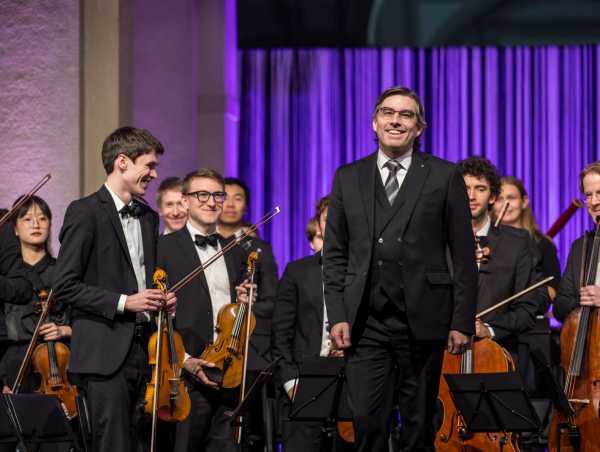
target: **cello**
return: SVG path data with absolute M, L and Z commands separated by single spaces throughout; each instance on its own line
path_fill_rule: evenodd
M 445 352 L 442 367 L 438 398 L 443 412 L 441 425 L 436 433 L 435 444 L 436 451 L 453 451 L 486 452 L 492 450 L 498 450 L 518 452 L 517 435 L 509 432 L 469 432 L 466 423 L 454 404 L 448 385 L 443 377 L 444 374 L 487 373 L 499 373 L 512 372 L 516 370 L 515 364 L 509 352 L 493 340 L 488 338 L 474 340 L 471 348 L 459 355 L 455 355 Z M 476 319 L 480 319 L 484 316 L 549 282 L 554 278 L 549 277 L 534 284 L 514 295 L 482 311 L 476 315 Z
M 149 364 L 152 369 L 152 380 L 146 385 L 145 402 L 145 412 L 152 415 L 152 427 L 151 450 L 154 451 L 156 447 L 157 417 L 166 422 L 181 422 L 187 418 L 191 409 L 191 401 L 185 384 L 181 378 L 185 351 L 181 336 L 173 328 L 172 318 L 163 308 L 158 312 L 157 331 L 153 333 L 148 342 L 148 348 Z M 153 286 L 165 294 L 167 293 L 167 274 L 163 269 L 157 268 L 153 275 Z
M 77 414 L 77 390 L 75 386 L 71 385 L 67 377 L 67 371 L 70 355 L 70 349 L 64 344 L 57 341 L 48 341 L 40 344 L 33 349 L 38 340 L 40 327 L 45 323 L 55 298 L 49 293 L 41 291 L 39 295 L 42 308 L 41 313 L 16 379 L 12 389 L 12 393 L 18 393 L 26 371 L 31 360 L 36 373 L 40 374 L 41 382 L 38 392 L 48 395 L 52 395 L 59 398 L 66 416 L 69 420 L 74 418 Z
M 580 306 L 570 313 L 563 324 L 560 337 L 561 353 L 561 366 L 565 373 L 564 392 L 569 402 L 570 414 L 556 410 L 553 414 L 548 438 L 550 451 L 600 452 L 600 442 L 597 435 L 600 430 L 600 309 L 589 306 Z M 587 244 L 587 235 L 584 237 L 579 279 L 580 287 L 596 284 L 596 275 L 600 244 L 600 218 L 596 218 L 596 226 L 590 257 L 586 260 Z

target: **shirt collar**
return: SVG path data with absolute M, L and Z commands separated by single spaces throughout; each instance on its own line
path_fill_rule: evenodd
M 191 235 L 193 239 L 195 235 L 208 236 L 206 235 L 210 235 L 200 231 L 192 225 L 190 221 L 188 220 L 186 224 L 188 231 Z M 217 230 L 216 229 L 215 233 L 218 233 L 218 227 Z
M 382 170 L 385 164 L 390 160 L 395 160 L 402 165 L 405 170 L 408 170 L 411 164 L 413 151 L 412 148 L 410 150 L 401 156 L 395 159 L 391 159 L 380 149 L 378 150 L 377 163 L 379 170 Z
M 483 226 L 475 235 L 479 237 L 488 235 L 491 225 L 491 220 L 489 215 L 486 215 L 486 221 Z
M 116 208 L 118 212 L 125 206 L 125 204 L 116 194 L 109 186 L 106 182 L 104 185 L 107 189 L 111 196 L 115 204 Z

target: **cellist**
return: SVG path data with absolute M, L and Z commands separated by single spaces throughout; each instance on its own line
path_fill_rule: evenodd
M 238 390 L 218 389 L 218 385 L 207 377 L 204 368 L 214 365 L 199 358 L 206 345 L 213 342 L 217 336 L 215 329 L 219 309 L 230 303 L 244 301 L 249 284 L 235 285 L 241 280 L 246 254 L 242 247 L 236 246 L 223 257 L 219 259 L 202 274 L 178 293 L 178 311 L 174 321 L 175 328 L 181 334 L 186 351 L 186 358 L 184 362 L 184 377 L 191 400 L 191 412 L 187 419 L 176 426 L 175 452 L 204 450 L 224 452 L 236 450 L 229 419 L 224 412 L 233 409 L 238 401 Z M 226 195 L 223 177 L 218 172 L 211 169 L 201 169 L 187 175 L 183 182 L 183 203 L 188 212 L 188 221 L 182 229 L 160 237 L 158 245 L 158 263 L 167 273 L 171 282 L 180 280 L 201 263 L 205 262 L 222 248 L 227 242 L 218 234 L 217 225 Z
M 484 259 L 479 264 L 479 281 L 477 313 L 533 284 L 534 271 L 534 260 L 532 256 L 530 239 L 527 233 L 508 226 L 493 227 L 490 212 L 500 193 L 501 184 L 497 169 L 489 160 L 479 157 L 470 157 L 459 163 L 467 189 L 472 220 L 473 231 Z M 538 301 L 534 292 L 492 313 L 483 320 L 476 320 L 476 338 L 493 338 L 516 356 L 516 335 L 533 327 Z
M 490 213 L 494 203 L 500 193 L 500 178 L 496 168 L 489 160 L 479 157 L 470 157 L 458 164 L 467 189 L 473 232 L 476 238 L 479 273 L 479 281 L 477 303 L 477 313 L 524 289 L 530 285 L 534 276 L 534 260 L 529 236 L 522 231 L 506 226 L 495 227 L 491 222 Z M 488 338 L 498 342 L 510 352 L 515 361 L 517 356 L 517 335 L 534 326 L 537 303 L 535 294 L 522 297 L 481 319 L 476 320 L 474 341 Z M 440 399 L 443 403 L 444 412 L 441 424 L 436 436 L 436 450 L 449 451 L 458 449 L 468 441 L 473 450 L 491 450 L 497 447 L 496 438 L 486 434 L 478 434 L 472 437 L 462 435 L 456 424 L 455 408 L 447 392 L 448 388 L 442 375 L 440 383 Z M 512 366 L 511 358 L 499 347 L 484 348 L 486 354 L 498 354 L 498 356 L 481 356 L 480 348 L 474 348 L 472 363 L 466 369 L 455 364 L 455 357 L 445 354 L 442 373 L 454 373 L 459 367 L 462 372 L 508 371 Z M 481 368 L 481 363 L 490 362 L 495 366 L 489 369 Z M 506 363 L 503 369 L 495 367 L 500 361 Z

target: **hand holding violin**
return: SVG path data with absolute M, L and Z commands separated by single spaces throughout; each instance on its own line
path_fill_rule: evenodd
M 43 337 L 43 341 L 55 341 L 65 337 L 70 337 L 72 331 L 70 326 L 64 325 L 58 325 L 53 322 L 42 324 L 39 332 Z
M 248 294 L 251 288 L 253 288 L 253 296 L 252 303 L 255 303 L 257 298 L 257 284 L 250 284 L 247 279 L 243 283 L 236 287 L 236 292 L 237 302 L 248 303 L 249 299 L 248 298 Z
M 188 373 L 192 375 L 203 384 L 208 387 L 215 389 L 218 389 L 218 385 L 207 377 L 206 373 L 204 372 L 203 367 L 215 367 L 215 364 L 199 358 L 190 357 L 184 361 L 184 367 Z
M 128 296 L 125 303 L 125 310 L 135 312 L 154 312 L 159 310 L 166 301 L 167 312 L 170 314 L 175 314 L 177 300 L 174 293 L 168 293 L 165 295 L 158 289 L 145 289 L 144 291 Z
M 596 307 L 600 307 L 600 286 L 593 285 L 589 285 L 581 288 L 580 293 L 580 305 L 585 306 Z

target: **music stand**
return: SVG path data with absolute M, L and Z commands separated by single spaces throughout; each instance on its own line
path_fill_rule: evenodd
M 468 432 L 517 432 L 538 431 L 541 423 L 530 400 L 525 391 L 523 383 L 518 373 L 514 372 L 502 373 L 444 374 L 453 398 L 456 407 L 465 421 Z M 502 451 L 503 442 L 499 444 Z
M 17 442 L 21 449 L 25 452 L 33 445 L 48 443 L 69 442 L 76 451 L 82 450 L 80 443 L 63 411 L 62 407 L 58 398 L 41 394 L 3 394 L 2 403 L 14 436 L 13 441 Z
M 336 439 L 336 421 L 341 420 L 352 420 L 352 414 L 348 402 L 347 389 L 345 383 L 344 362 L 343 358 L 331 358 L 320 357 L 305 359 L 299 371 L 298 383 L 288 417 L 288 421 L 313 421 L 324 422 L 323 433 L 332 440 L 332 450 L 335 451 Z

